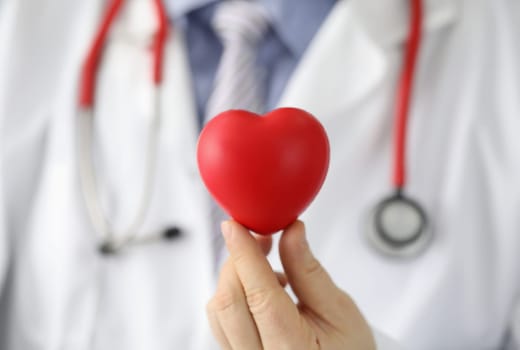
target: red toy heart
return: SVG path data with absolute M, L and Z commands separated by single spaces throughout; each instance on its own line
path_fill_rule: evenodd
M 317 119 L 305 111 L 294 108 L 281 108 L 262 116 L 242 110 L 232 110 L 221 113 L 210 121 L 202 131 L 198 141 L 197 156 L 199 171 L 206 186 L 219 205 L 236 220 L 252 231 L 261 234 L 271 234 L 283 229 L 296 220 L 317 194 L 325 179 L 329 162 L 329 143 L 324 129 Z

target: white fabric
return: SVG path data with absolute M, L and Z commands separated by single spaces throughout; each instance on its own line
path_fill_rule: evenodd
M 0 221 L 0 296 L 2 295 L 7 273 L 9 261 L 9 239 L 7 225 L 5 216 L 6 210 L 5 212 L 4 196 L 5 192 L 3 187 L 4 181 L 2 174 L 4 173 L 4 165 L 0 159 Z M 0 126 L 0 132 L 1 130 L 1 124 Z
M 321 119 L 331 140 L 331 167 L 322 191 L 304 215 L 311 247 L 336 282 L 354 298 L 372 326 L 406 348 L 426 350 L 501 349 L 512 323 L 514 305 L 518 302 L 520 275 L 520 155 L 520 98 L 519 2 L 515 0 L 426 0 L 426 21 L 411 114 L 409 148 L 409 193 L 423 204 L 434 222 L 435 236 L 431 245 L 419 258 L 406 260 L 387 259 L 374 251 L 362 236 L 365 215 L 390 189 L 391 128 L 394 97 L 407 21 L 406 0 L 340 0 L 316 37 L 290 81 L 280 105 L 303 107 Z M 183 239 L 171 244 L 153 244 L 136 248 L 113 260 L 100 259 L 95 250 L 95 241 L 79 192 L 75 152 L 76 95 L 79 70 L 105 1 L 15 0 L 5 2 L 0 13 L 0 138 L 5 226 L 0 232 L 9 241 L 8 274 L 0 302 L 0 346 L 2 350 L 107 349 L 201 350 L 216 349 L 205 318 L 204 307 L 213 292 L 215 277 L 211 248 L 208 198 L 198 175 L 195 160 L 197 121 L 182 32 L 175 30 L 167 49 L 163 109 L 166 117 L 161 130 L 156 188 L 143 232 L 175 222 L 187 232 Z M 142 13 L 142 0 L 130 0 L 105 52 L 99 77 L 98 124 L 100 162 L 109 214 L 119 223 L 127 222 L 135 201 L 131 195 L 141 182 L 143 153 L 150 120 L 150 59 L 147 27 L 132 35 L 132 13 Z M 275 268 L 280 268 L 276 248 L 270 257 Z M 379 343 L 381 350 L 393 348 Z
M 378 330 L 373 328 L 372 331 L 373 336 L 375 341 L 376 347 L 377 350 L 410 350 L 406 348 L 401 344 L 397 343 L 396 341 L 385 334 L 384 334 Z

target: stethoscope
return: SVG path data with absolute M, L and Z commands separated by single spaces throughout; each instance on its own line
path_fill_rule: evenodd
M 153 47 L 153 62 L 154 102 L 153 122 L 148 143 L 146 171 L 140 204 L 135 216 L 126 229 L 116 237 L 114 229 L 101 207 L 92 156 L 94 105 L 96 75 L 107 35 L 125 0 L 113 0 L 107 10 L 84 62 L 81 74 L 79 101 L 79 169 L 82 192 L 86 207 L 93 226 L 102 237 L 98 250 L 104 254 L 113 254 L 128 246 L 163 239 L 169 240 L 180 236 L 182 232 L 178 226 L 172 226 L 146 236 L 136 236 L 144 220 L 151 196 L 160 123 L 160 89 L 163 77 L 162 73 L 165 43 L 168 35 L 168 22 L 162 0 L 154 0 L 159 26 L 154 38 Z M 422 0 L 410 0 L 409 35 L 396 98 L 395 109 L 393 174 L 394 193 L 380 201 L 370 213 L 366 231 L 366 235 L 370 243 L 382 254 L 402 257 L 415 255 L 423 251 L 432 237 L 431 228 L 425 211 L 417 201 L 405 195 L 406 175 L 405 158 L 406 142 L 406 133 L 415 67 L 421 39 L 422 13 Z
M 416 256 L 426 248 L 432 237 L 431 225 L 424 209 L 417 201 L 405 195 L 404 191 L 406 183 L 406 135 L 413 82 L 418 52 L 422 36 L 421 30 L 422 26 L 422 0 L 410 0 L 409 32 L 403 64 L 396 97 L 395 106 L 393 167 L 393 181 L 394 193 L 380 201 L 372 210 L 369 215 L 369 219 L 366 226 L 366 235 L 370 243 L 382 254 L 400 257 Z
M 168 22 L 162 0 L 154 0 L 158 29 L 155 34 L 152 48 L 153 52 L 153 62 L 152 77 L 154 85 L 153 96 L 154 100 L 152 125 L 147 146 L 147 154 L 145 167 L 146 171 L 139 204 L 135 215 L 126 228 L 116 235 L 115 230 L 101 206 L 96 174 L 94 167 L 92 155 L 93 141 L 93 121 L 95 117 L 95 99 L 96 75 L 103 49 L 109 30 L 122 7 L 124 0 L 113 0 L 109 6 L 91 45 L 82 67 L 79 89 L 79 131 L 78 135 L 79 145 L 79 170 L 82 193 L 91 222 L 101 238 L 98 248 L 100 253 L 107 255 L 115 254 L 127 246 L 160 240 L 171 240 L 181 236 L 182 230 L 177 226 L 173 225 L 143 236 L 137 235 L 145 217 L 151 199 L 158 143 L 158 136 L 161 120 L 160 102 L 164 52 L 165 43 L 168 36 Z

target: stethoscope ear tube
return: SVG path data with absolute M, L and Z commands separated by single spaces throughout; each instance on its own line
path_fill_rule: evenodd
M 119 251 L 124 247 L 164 238 L 169 239 L 179 236 L 180 229 L 176 228 L 167 228 L 160 234 L 150 235 L 146 237 L 137 234 L 143 223 L 151 198 L 156 165 L 156 156 L 161 118 L 160 87 L 163 75 L 163 63 L 165 46 L 168 35 L 168 22 L 164 5 L 162 0 L 153 0 L 155 7 L 158 25 L 158 29 L 154 36 L 152 77 L 154 85 L 154 104 L 153 120 L 147 145 L 147 156 L 145 166 L 146 171 L 139 204 L 134 216 L 127 226 L 120 232 L 124 235 L 114 235 L 115 229 L 101 206 L 97 175 L 94 168 L 92 152 L 93 144 L 93 121 L 95 117 L 95 96 L 97 72 L 109 31 L 115 19 L 120 12 L 125 0 L 111 0 L 83 63 L 79 85 L 78 108 L 78 167 L 82 192 L 86 208 L 94 229 L 99 233 L 101 242 L 98 249 L 102 255 L 111 255 Z
M 119 13 L 123 5 L 125 0 L 112 0 L 108 7 L 97 32 L 86 56 L 82 66 L 78 100 L 79 109 L 92 109 L 94 105 L 97 73 L 101 59 L 102 54 L 110 29 Z M 154 0 L 155 7 L 158 25 L 158 29 L 154 36 L 153 49 L 153 57 L 152 78 L 155 86 L 159 86 L 162 82 L 163 76 L 163 71 L 164 51 L 168 34 L 168 21 L 165 8 L 162 0 Z

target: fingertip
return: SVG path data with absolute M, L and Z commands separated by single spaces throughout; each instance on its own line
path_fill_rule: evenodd
M 231 220 L 226 220 L 221 222 L 221 231 L 226 241 L 230 239 L 231 239 L 232 233 L 232 227 Z
M 304 222 L 300 220 L 296 220 L 283 231 L 292 230 L 296 230 L 305 231 L 305 226 Z
M 300 251 L 308 246 L 306 235 L 305 225 L 301 220 L 297 220 L 286 228 L 283 232 L 280 239 L 279 246 L 280 251 L 282 254 L 287 251 L 293 251 L 295 250 Z
M 262 251 L 266 248 L 268 253 L 270 247 L 270 242 L 258 244 L 253 234 L 245 227 L 235 220 L 229 220 L 222 223 L 223 234 L 226 246 L 231 256 L 235 258 L 243 255 L 245 251 L 253 251 L 255 250 Z
M 296 236 L 301 239 L 306 239 L 305 235 L 306 233 L 306 228 L 304 223 L 300 220 L 297 220 L 294 222 L 288 227 L 284 230 L 284 233 L 290 233 L 294 236 Z
M 221 223 L 221 230 L 223 235 L 226 242 L 226 243 L 230 243 L 236 240 L 241 238 L 243 234 L 248 235 L 249 235 L 249 231 L 243 226 L 239 223 L 234 220 L 226 220 Z
M 232 219 L 228 220 L 227 220 L 232 228 L 234 232 L 238 232 L 243 231 L 249 233 L 249 230 L 244 226 L 240 223 Z

